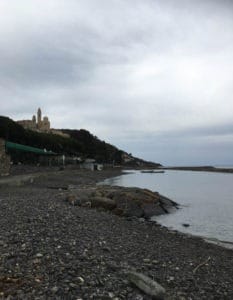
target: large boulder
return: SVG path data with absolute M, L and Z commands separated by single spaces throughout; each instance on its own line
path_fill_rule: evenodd
M 133 201 L 128 201 L 130 202 L 127 202 L 125 207 L 123 208 L 118 202 L 117 204 L 117 208 L 123 210 L 123 216 L 130 217 L 134 216 L 139 218 L 144 216 L 143 215 L 144 213 L 142 208 L 141 207 L 138 203 Z
M 152 297 L 152 299 L 158 299 L 162 300 L 165 299 L 166 291 L 163 286 L 162 286 L 156 281 L 145 275 L 144 274 L 133 271 L 129 271 L 126 273 L 130 282 L 131 282 L 138 288 L 144 292 L 146 294 Z
M 161 215 L 162 214 L 166 213 L 166 212 L 160 204 L 159 202 L 155 203 L 146 203 L 142 205 L 143 212 L 143 216 L 147 219 L 152 217 L 153 216 Z
M 68 195 L 66 200 L 72 205 L 87 206 L 85 205 L 87 202 L 89 207 L 98 208 L 102 208 L 111 211 L 117 215 L 129 217 L 143 217 L 147 219 L 153 216 L 168 213 L 172 208 L 177 206 L 177 204 L 169 199 L 160 195 L 159 193 L 151 191 L 147 189 L 134 188 L 130 188 L 115 186 L 99 186 L 95 187 L 85 187 L 77 189 L 72 189 L 72 194 Z
M 142 191 L 144 198 L 144 204 L 145 202 L 150 203 L 156 201 L 156 202 L 159 201 L 160 197 L 160 194 L 157 192 L 153 192 L 147 189 L 143 189 Z
M 177 209 L 178 209 L 178 204 L 174 201 L 173 201 L 170 199 L 162 195 L 160 195 L 160 205 L 163 209 L 165 212 L 166 213 L 172 212 L 172 210 Z
M 96 197 L 91 198 L 91 207 L 96 208 L 103 208 L 107 210 L 114 210 L 112 209 L 116 208 L 116 202 L 113 200 L 109 198 L 96 196 Z

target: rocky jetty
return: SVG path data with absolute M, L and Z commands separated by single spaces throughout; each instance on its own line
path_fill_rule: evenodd
M 95 187 L 84 186 L 80 188 L 81 187 L 70 187 L 65 198 L 68 203 L 74 206 L 79 206 L 95 208 L 108 210 L 117 215 L 127 217 L 135 217 L 148 219 L 153 216 L 159 215 L 170 212 L 170 211 L 178 208 L 178 204 L 171 200 L 161 195 L 157 192 L 153 192 L 147 189 L 133 188 L 114 186 L 99 185 Z

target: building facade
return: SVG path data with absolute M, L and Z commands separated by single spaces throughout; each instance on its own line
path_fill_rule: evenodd
M 17 121 L 18 124 L 22 126 L 26 129 L 28 129 L 41 132 L 49 132 L 50 130 L 50 122 L 47 116 L 44 116 L 42 120 L 42 113 L 40 108 L 38 108 L 37 113 L 37 117 L 34 115 L 33 115 L 31 120 L 21 120 Z
M 55 129 L 53 129 L 51 128 L 49 118 L 46 116 L 45 115 L 42 119 L 42 112 L 40 108 L 38 108 L 37 112 L 37 116 L 33 115 L 31 120 L 21 120 L 17 121 L 17 123 L 26 129 L 29 129 L 35 131 L 41 132 L 50 133 L 54 134 L 59 135 L 66 138 L 70 137 L 69 134 L 63 133 L 62 131 Z

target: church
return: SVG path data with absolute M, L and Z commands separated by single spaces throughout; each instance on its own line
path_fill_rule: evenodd
M 37 113 L 37 118 L 34 114 L 32 117 L 32 120 L 20 120 L 16 122 L 26 129 L 28 129 L 41 132 L 49 132 L 50 130 L 50 122 L 47 116 L 44 116 L 42 120 L 42 113 L 40 108 L 38 108 Z
M 38 108 L 37 112 L 37 116 L 33 115 L 31 120 L 21 120 L 17 121 L 17 123 L 26 129 L 28 129 L 39 132 L 50 133 L 62 136 L 62 137 L 69 138 L 70 136 L 69 134 L 65 133 L 64 133 L 60 130 L 55 129 L 51 128 L 50 123 L 50 122 L 47 116 L 44 116 L 42 120 L 42 112 L 40 108 Z

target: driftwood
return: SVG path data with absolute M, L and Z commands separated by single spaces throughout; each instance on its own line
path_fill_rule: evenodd
M 208 257 L 205 261 L 201 263 L 197 266 L 194 268 L 193 273 L 195 274 L 198 269 L 202 266 L 206 264 L 211 258 L 212 257 Z

